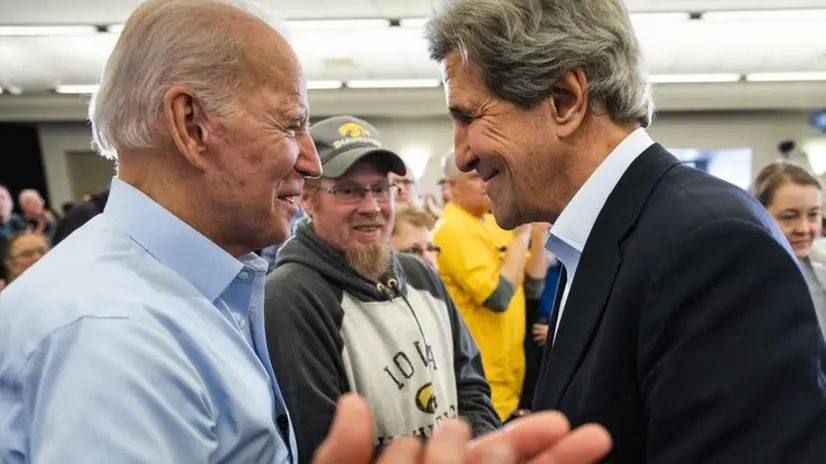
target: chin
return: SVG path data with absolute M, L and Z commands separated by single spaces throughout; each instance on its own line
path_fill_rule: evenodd
M 494 203 L 492 213 L 499 227 L 506 230 L 511 230 L 517 227 L 523 223 L 522 219 L 515 205 L 504 205 L 499 207 Z

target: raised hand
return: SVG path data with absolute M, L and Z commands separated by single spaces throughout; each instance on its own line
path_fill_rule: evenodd
M 426 444 L 417 438 L 405 437 L 394 440 L 380 455 L 378 464 L 515 464 L 519 463 L 536 464 L 581 464 L 592 463 L 605 456 L 611 448 L 611 440 L 606 430 L 598 425 L 587 425 L 571 431 L 567 419 L 558 412 L 541 412 L 516 420 L 500 430 L 474 441 L 470 440 L 471 433 L 467 425 L 459 421 L 446 421 Z M 340 399 L 337 413 L 329 434 L 314 456 L 314 464 L 366 464 L 372 462 L 374 446 L 373 418 L 367 404 L 355 395 L 345 395 Z

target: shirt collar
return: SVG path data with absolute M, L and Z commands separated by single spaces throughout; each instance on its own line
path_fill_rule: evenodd
M 558 255 L 558 241 L 564 242 L 570 247 L 581 253 L 599 214 L 611 193 L 625 172 L 637 157 L 650 147 L 654 142 L 644 128 L 638 128 L 624 139 L 599 166 L 582 186 L 562 212 L 552 227 L 550 233 L 553 240 L 548 241 L 548 250 Z
M 118 178 L 113 178 L 110 194 L 103 215 L 120 228 L 157 260 L 185 278 L 213 303 L 218 298 L 236 277 L 246 264 L 252 268 L 253 272 L 266 272 L 266 264 L 262 259 L 251 253 L 236 259 L 231 255 L 164 208 L 144 193 Z

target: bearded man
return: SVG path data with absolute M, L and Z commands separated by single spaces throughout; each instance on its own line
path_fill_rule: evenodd
M 348 392 L 357 392 L 366 399 L 374 413 L 377 450 L 397 436 L 414 435 L 429 437 L 445 419 L 460 417 L 468 421 L 475 437 L 493 430 L 501 424 L 492 404 L 478 349 L 444 285 L 433 269 L 415 256 L 393 253 L 390 243 L 397 186 L 390 182 L 391 172 L 404 177 L 406 169 L 401 157 L 381 147 L 378 131 L 365 121 L 341 115 L 318 122 L 309 131 L 321 158 L 323 177 L 307 180 L 300 200 L 308 217 L 299 222 L 295 236 L 285 244 L 267 281 L 265 307 L 270 358 L 279 378 L 284 398 L 292 415 L 301 461 L 308 460 L 330 430 L 339 397 Z

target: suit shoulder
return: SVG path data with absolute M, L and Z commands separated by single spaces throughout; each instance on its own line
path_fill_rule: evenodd
M 709 174 L 686 166 L 679 165 L 670 170 L 653 191 L 649 203 L 646 208 L 646 214 L 656 216 L 662 225 L 671 224 L 691 229 L 719 219 L 736 219 L 756 226 L 772 235 L 776 235 L 778 231 L 775 221 L 771 218 L 763 206 L 750 194 L 743 189 Z

